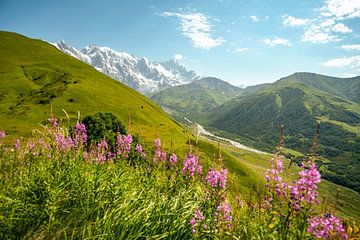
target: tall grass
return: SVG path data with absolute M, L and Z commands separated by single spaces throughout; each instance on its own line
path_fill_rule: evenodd
M 154 148 L 139 147 L 140 142 L 132 142 L 129 137 L 119 137 L 116 147 L 112 148 L 106 145 L 103 141 L 97 145 L 87 146 L 82 133 L 75 130 L 73 134 L 66 129 L 52 122 L 52 126 L 46 128 L 35 138 L 24 140 L 18 140 L 11 146 L 4 144 L 4 136 L 0 133 L 0 239 L 194 239 L 310 239 L 317 236 L 307 230 L 314 215 L 311 209 L 312 202 L 298 203 L 306 207 L 297 212 L 288 198 L 284 198 L 275 191 L 278 183 L 274 176 L 280 172 L 281 166 L 275 165 L 270 170 L 271 179 L 266 187 L 267 191 L 265 195 L 260 191 L 250 199 L 239 197 L 235 199 L 228 197 L 227 169 L 212 166 L 208 169 L 202 169 L 201 160 L 189 150 L 187 155 L 174 157 L 173 152 L 164 152 L 158 139 Z M 343 237 L 345 232 L 340 229 L 330 233 L 333 239 Z

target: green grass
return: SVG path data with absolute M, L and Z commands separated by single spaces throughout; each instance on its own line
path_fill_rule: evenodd
M 27 238 L 137 238 L 159 238 L 190 237 L 188 221 L 193 211 L 198 205 L 203 193 L 199 183 L 189 186 L 180 181 L 171 182 L 173 172 L 167 172 L 161 168 L 153 168 L 151 176 L 147 176 L 148 168 L 135 168 L 124 162 L 117 164 L 101 165 L 84 163 L 79 156 L 59 155 L 52 161 L 48 161 L 46 155 L 36 158 L 27 155 L 26 165 L 21 165 L 16 155 L 6 153 L 1 156 L 1 183 L 0 210 L 0 227 L 13 234 L 6 237 L 12 238 L 20 236 Z M 83 117 L 98 112 L 111 112 L 117 115 L 131 133 L 139 135 L 147 145 L 152 145 L 155 138 L 160 137 L 165 149 L 173 151 L 183 157 L 190 150 L 199 155 L 206 171 L 211 167 L 227 167 L 229 171 L 228 186 L 228 198 L 233 205 L 239 195 L 245 200 L 254 199 L 253 193 L 263 190 L 264 179 L 258 174 L 264 172 L 268 157 L 245 152 L 239 152 L 227 149 L 220 150 L 212 143 L 200 139 L 196 141 L 195 137 L 187 130 L 168 116 L 160 107 L 142 95 L 118 82 L 98 72 L 90 66 L 64 54 L 43 41 L 30 39 L 14 33 L 0 32 L 0 124 L 0 129 L 8 132 L 7 142 L 12 145 L 14 138 L 23 136 L 25 141 L 32 138 L 32 129 L 42 129 L 38 123 L 45 124 L 51 112 L 62 119 L 63 125 L 70 126 L 76 121 L 79 111 Z M 339 212 L 345 216 L 359 218 L 350 211 L 358 207 L 358 196 L 345 189 Z M 330 186 L 325 192 L 331 200 L 335 186 Z M 67 113 L 70 118 L 68 124 Z
M 337 125 L 341 127 L 347 131 L 350 132 L 357 134 L 359 137 L 360 135 L 360 125 L 354 126 L 347 124 L 346 123 L 334 120 L 330 120 L 328 116 L 324 116 L 319 119 L 324 122 L 329 122 L 333 124 Z
M 90 66 L 57 50 L 54 46 L 42 41 L 27 38 L 18 34 L 0 31 L 0 38 L 0 97 L 0 129 L 4 129 L 9 134 L 15 137 L 24 136 L 28 137 L 33 129 L 38 127 L 38 123 L 44 123 L 50 115 L 51 106 L 50 100 L 52 104 L 53 114 L 67 122 L 63 109 L 67 112 L 73 122 L 77 117 L 79 111 L 83 117 L 98 112 L 112 112 L 134 133 L 138 133 L 149 143 L 158 136 L 162 138 L 166 146 L 170 147 L 171 140 L 175 146 L 184 146 L 188 138 L 187 134 L 183 132 L 183 128 L 169 117 L 162 109 L 153 102 L 135 91 L 97 71 Z
M 357 210 L 360 209 L 360 194 L 352 190 L 338 185 L 323 179 L 322 180 L 319 190 L 321 196 L 324 203 L 319 206 L 320 210 L 326 212 L 326 211 L 335 212 L 339 215 L 343 217 L 347 217 L 354 220 L 358 223 L 360 223 L 360 212 Z M 257 178 L 261 181 L 264 177 L 266 171 L 270 166 L 269 160 L 272 156 L 248 152 L 225 144 L 221 147 L 226 150 L 231 154 L 236 157 L 241 164 L 245 166 L 254 171 Z M 284 174 L 284 178 L 292 179 L 296 179 L 298 176 L 299 168 L 294 165 Z M 290 162 L 285 160 L 285 166 L 289 166 Z

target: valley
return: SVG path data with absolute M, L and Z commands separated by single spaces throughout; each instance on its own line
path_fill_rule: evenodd
M 100 112 L 111 112 L 126 126 L 128 133 L 137 137 L 146 149 L 151 149 L 155 139 L 161 139 L 163 149 L 170 155 L 176 153 L 180 156 L 188 156 L 193 153 L 200 157 L 205 170 L 228 168 L 228 202 L 235 203 L 239 195 L 251 206 L 256 194 L 262 195 L 265 171 L 273 166 L 268 162 L 275 155 L 271 154 L 278 140 L 280 124 L 285 124 L 286 157 L 296 161 L 303 158 L 311 142 L 317 120 L 322 120 L 322 125 L 319 146 L 321 156 L 318 162 L 323 177 L 334 182 L 323 180 L 319 187 L 323 203 L 314 209 L 318 212 L 330 212 L 359 223 L 360 216 L 356 210 L 360 207 L 360 195 L 357 191 L 357 168 L 353 161 L 357 160 L 359 106 L 356 91 L 346 99 L 346 94 L 358 86 L 359 78 L 350 79 L 351 83 L 337 91 L 331 88 L 320 86 L 309 86 L 309 78 L 320 78 L 323 82 L 341 80 L 305 73 L 298 73 L 274 83 L 242 89 L 216 78 L 210 77 L 192 80 L 188 83 L 175 86 L 168 85 L 152 95 L 151 100 L 131 88 L 105 75 L 89 65 L 63 53 L 53 46 L 43 41 L 28 38 L 19 34 L 1 31 L 0 36 L 0 54 L 6 57 L 0 60 L 0 103 L 1 130 L 5 129 L 6 133 L 5 144 L 12 145 L 14 141 L 24 141 L 25 155 L 28 144 L 42 135 L 48 124 L 46 118 L 57 117 L 60 125 L 69 127 L 87 116 Z M 290 167 L 281 175 L 289 182 L 298 178 L 299 167 L 290 163 L 289 159 L 284 159 L 284 164 Z M 155 170 L 157 178 L 164 173 L 169 179 L 176 174 L 151 165 Z M 73 147 L 70 151 L 78 157 L 82 149 Z M 29 168 L 28 176 L 30 181 L 38 181 Z M 12 203 L 4 199 L 0 201 L 3 206 L 10 207 Z M 119 165 L 116 171 L 121 171 L 132 166 Z M 184 179 L 176 175 L 182 190 Z M 141 175 L 147 173 L 141 168 L 135 173 Z M 345 158 L 353 153 L 354 160 Z M 75 168 L 83 169 L 80 161 Z M 37 167 L 52 167 L 47 165 L 33 165 Z M 234 210 L 234 214 L 240 214 L 241 210 Z M 203 194 L 196 186 L 194 191 Z M 65 174 L 61 169 L 55 174 Z M 22 154 L 12 156 L 16 160 Z M 10 168 L 5 162 L 3 168 Z M 332 145 L 334 141 L 337 145 L 336 149 Z M 149 150 L 149 154 L 154 154 L 154 150 Z M 351 181 L 343 183 L 344 178 Z M 334 150 L 333 156 L 328 150 Z M 334 206 L 333 210 L 325 206 Z M 346 174 L 353 174 L 351 179 Z M 337 168 L 341 162 L 342 168 Z

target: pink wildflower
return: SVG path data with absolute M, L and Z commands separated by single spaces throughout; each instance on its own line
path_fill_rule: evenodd
M 205 218 L 199 209 L 194 212 L 194 216 L 190 221 L 190 222 L 192 229 L 192 233 L 195 234 L 196 232 L 196 226 L 201 223 L 200 222 L 205 220 Z M 206 230 L 206 227 L 205 228 Z
M 0 131 L 0 139 L 4 139 L 6 135 L 4 130 Z
M 74 140 L 76 144 L 75 144 L 76 146 L 85 144 L 87 140 L 87 133 L 85 125 L 81 123 L 77 122 L 75 128 L 75 136 Z
M 14 145 L 15 149 L 18 151 L 19 151 L 21 147 L 21 143 L 19 139 L 16 139 Z
M 161 149 L 161 141 L 160 139 L 156 139 L 155 142 L 155 147 L 154 162 L 159 162 L 157 161 L 164 162 L 166 161 L 166 152 L 163 152 Z
M 293 204 L 296 210 L 299 210 L 300 205 L 301 201 L 309 204 L 316 204 L 318 203 L 317 196 L 318 198 L 317 185 L 321 180 L 321 176 L 317 169 L 316 165 L 315 164 L 311 164 L 309 169 L 304 170 L 299 173 L 300 177 L 299 181 L 295 181 L 289 186 L 291 198 Z
M 28 147 L 31 152 L 35 147 L 35 143 L 30 141 L 28 144 Z
M 194 155 L 188 154 L 183 163 L 184 165 L 184 167 L 182 169 L 182 174 L 184 174 L 188 173 L 190 177 L 193 177 L 195 173 L 198 173 L 200 176 L 202 173 L 202 167 L 198 162 L 198 157 Z
M 49 123 L 54 127 L 58 127 L 58 123 L 56 118 L 55 117 L 52 117 L 48 118 Z
M 66 138 L 63 134 L 57 134 L 55 137 L 55 141 L 58 148 L 63 151 L 69 151 L 73 146 L 73 141 L 70 136 Z
M 340 238 L 343 239 L 347 239 L 348 237 L 346 233 L 340 220 L 334 216 L 330 215 L 332 214 L 328 214 L 324 217 L 316 217 L 309 219 L 309 225 L 310 225 L 307 231 L 317 238 L 320 239 L 336 239 Z
M 120 133 L 117 137 L 117 154 L 127 158 L 129 158 L 129 154 L 131 149 L 131 144 L 133 140 L 133 138 L 131 134 L 126 135 L 122 135 Z
M 208 184 L 215 188 L 219 187 L 220 188 L 225 189 L 225 185 L 227 180 L 227 168 L 226 170 L 225 168 L 220 171 L 217 171 L 213 169 L 211 169 L 208 173 L 206 177 L 206 180 Z
M 230 205 L 226 202 L 222 202 L 217 208 L 217 210 L 214 214 L 215 216 L 214 223 L 218 225 L 224 226 L 229 229 L 231 228 L 232 220 L 232 215 L 231 217 L 232 210 Z
M 169 159 L 170 164 L 174 166 L 174 164 L 175 166 L 177 162 L 177 158 L 176 154 L 172 153 Z

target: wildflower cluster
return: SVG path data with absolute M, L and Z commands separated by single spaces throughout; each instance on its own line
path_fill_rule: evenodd
M 74 142 L 75 146 L 84 145 L 86 144 L 87 140 L 87 133 L 85 125 L 81 123 L 77 122 L 75 127 L 75 131 Z
M 192 230 L 192 233 L 195 234 L 197 233 L 197 230 L 195 229 L 201 228 L 201 224 L 203 229 L 207 229 L 207 225 L 205 223 L 201 223 L 206 219 L 205 218 L 199 209 L 194 212 L 194 216 L 190 221 L 191 226 Z
M 227 169 L 223 168 L 222 170 L 218 171 L 211 169 L 208 173 L 206 177 L 206 180 L 207 184 L 214 188 L 218 188 L 225 189 L 225 186 L 227 178 Z
M 265 175 L 265 179 L 267 183 L 264 187 L 268 190 L 268 194 L 265 197 L 265 205 L 270 206 L 273 204 L 274 196 L 275 195 L 278 197 L 285 198 L 287 195 L 287 187 L 288 187 L 287 183 L 282 181 L 282 179 L 280 175 L 283 171 L 284 168 L 282 159 L 280 156 L 276 156 L 270 159 L 271 167 L 271 168 L 266 171 Z
M 124 157 L 128 159 L 129 159 L 129 155 L 131 148 L 131 143 L 133 142 L 133 138 L 131 134 L 124 135 L 118 134 L 116 143 L 117 145 L 117 155 L 120 156 Z M 143 152 L 139 153 L 142 154 L 142 153 Z
M 156 146 L 154 157 L 154 161 L 155 163 L 160 162 L 165 162 L 166 160 L 166 152 L 161 150 L 161 141 L 160 139 L 156 139 L 155 142 L 155 148 Z
M 224 168 L 210 168 L 207 173 L 203 175 L 203 169 L 198 157 L 190 152 L 185 156 L 182 167 L 178 163 L 178 156 L 172 152 L 168 153 L 162 149 L 160 139 L 155 139 L 155 147 L 148 156 L 141 144 L 130 134 L 117 134 L 116 139 L 116 145 L 104 138 L 97 142 L 88 143 L 89 139 L 85 125 L 78 121 L 72 131 L 68 131 L 64 128 L 60 127 L 56 118 L 52 117 L 48 119 L 51 125 L 44 134 L 42 139 L 25 141 L 17 139 L 11 145 L 11 151 L 15 160 L 18 160 L 20 166 L 27 166 L 35 156 L 43 156 L 51 160 L 72 159 L 84 160 L 82 164 L 93 163 L 99 169 L 105 169 L 102 164 L 118 163 L 117 160 L 124 160 L 122 165 L 113 165 L 131 167 L 135 161 L 143 160 L 135 163 L 145 163 L 151 165 L 158 165 L 159 168 L 139 168 L 146 169 L 146 174 L 151 169 L 156 169 L 152 172 L 164 174 L 163 170 L 172 168 L 172 170 L 164 173 L 170 175 L 160 179 L 169 179 L 169 183 L 166 188 L 166 198 L 170 193 L 169 188 L 177 185 L 176 180 L 188 193 L 183 195 L 191 195 L 191 191 L 201 186 L 204 191 L 198 191 L 202 194 L 195 193 L 191 203 L 197 201 L 191 209 L 196 210 L 186 215 L 186 227 L 194 236 L 203 239 L 222 239 L 232 235 L 237 228 L 235 218 L 238 214 L 234 214 L 227 196 L 228 169 Z M 306 239 L 312 236 L 321 239 L 348 239 L 340 219 L 330 214 L 320 217 L 314 215 L 313 206 L 319 203 L 317 187 L 321 180 L 321 176 L 315 163 L 303 165 L 296 181 L 288 182 L 281 177 L 284 171 L 283 157 L 276 155 L 270 160 L 271 167 L 266 172 L 265 177 L 266 183 L 265 188 L 266 192 L 264 197 L 259 200 L 259 211 L 253 211 L 259 213 L 249 216 L 257 218 L 259 224 L 265 223 L 266 227 L 260 226 L 268 235 L 277 236 L 281 239 Z M 238 208 L 248 212 L 246 205 L 250 206 L 251 202 L 243 201 L 237 196 Z M 5 131 L 0 131 L 0 153 L 4 152 L 4 139 L 6 135 Z M 290 237 L 289 231 L 294 231 Z
M 338 235 L 345 239 L 346 234 L 343 230 L 341 222 L 338 218 L 331 216 L 326 218 L 312 217 L 313 209 L 312 211 L 314 205 L 319 204 L 318 197 L 317 186 L 321 181 L 321 176 L 315 163 L 310 162 L 307 168 L 302 164 L 302 169 L 299 173 L 299 179 L 290 183 L 284 182 L 280 175 L 284 170 L 283 162 L 280 156 L 277 155 L 270 160 L 271 167 L 268 171 L 267 169 L 265 178 L 267 182 L 265 186 L 267 190 L 264 201 L 265 209 L 269 210 L 270 215 L 269 219 L 271 222 L 275 219 L 279 219 L 277 228 L 279 232 L 283 237 L 287 237 L 287 231 L 292 223 L 292 221 L 297 222 L 293 224 L 298 224 L 300 235 L 303 236 L 306 230 L 311 233 L 316 237 L 324 239 L 329 239 Z M 306 224 L 310 224 L 310 227 L 306 229 Z
M 232 209 L 231 207 L 227 202 L 223 201 L 217 208 L 215 214 L 214 212 L 215 219 L 214 217 L 214 222 L 216 225 L 218 229 L 231 229 L 232 225 L 231 226 L 232 221 L 232 217 L 231 212 L 232 214 Z
M 202 175 L 202 166 L 199 164 L 198 157 L 194 155 L 190 154 L 188 154 L 185 159 L 183 163 L 182 174 L 190 176 L 191 178 L 194 177 L 195 174 Z
M 300 210 L 302 204 L 306 204 L 310 205 L 319 203 L 318 199 L 317 185 L 321 180 L 321 176 L 317 169 L 316 165 L 314 163 L 310 165 L 309 169 L 305 169 L 299 172 L 300 179 L 298 181 L 294 181 L 289 187 L 290 191 L 292 205 L 296 210 Z
M 205 200 L 207 203 L 207 208 L 203 209 L 206 213 L 206 217 L 202 215 L 200 217 L 200 210 L 195 211 L 194 216 L 191 220 L 190 223 L 192 227 L 192 232 L 195 234 L 206 234 L 206 229 L 210 229 L 219 236 L 223 235 L 225 231 L 231 229 L 232 225 L 232 208 L 228 203 L 226 199 L 226 184 L 228 171 L 224 168 L 219 171 L 211 168 L 205 178 L 206 186 L 207 186 L 206 191 L 208 193 Z
M 140 155 L 142 158 L 146 158 L 146 153 L 143 149 L 141 144 L 137 143 L 136 145 L 136 149 L 135 147 L 137 153 L 140 154 Z
M 327 214 L 323 217 L 316 217 L 309 219 L 309 225 L 310 225 L 307 230 L 310 233 L 315 237 L 319 239 L 348 239 L 348 237 L 342 224 L 340 219 L 330 214 Z

